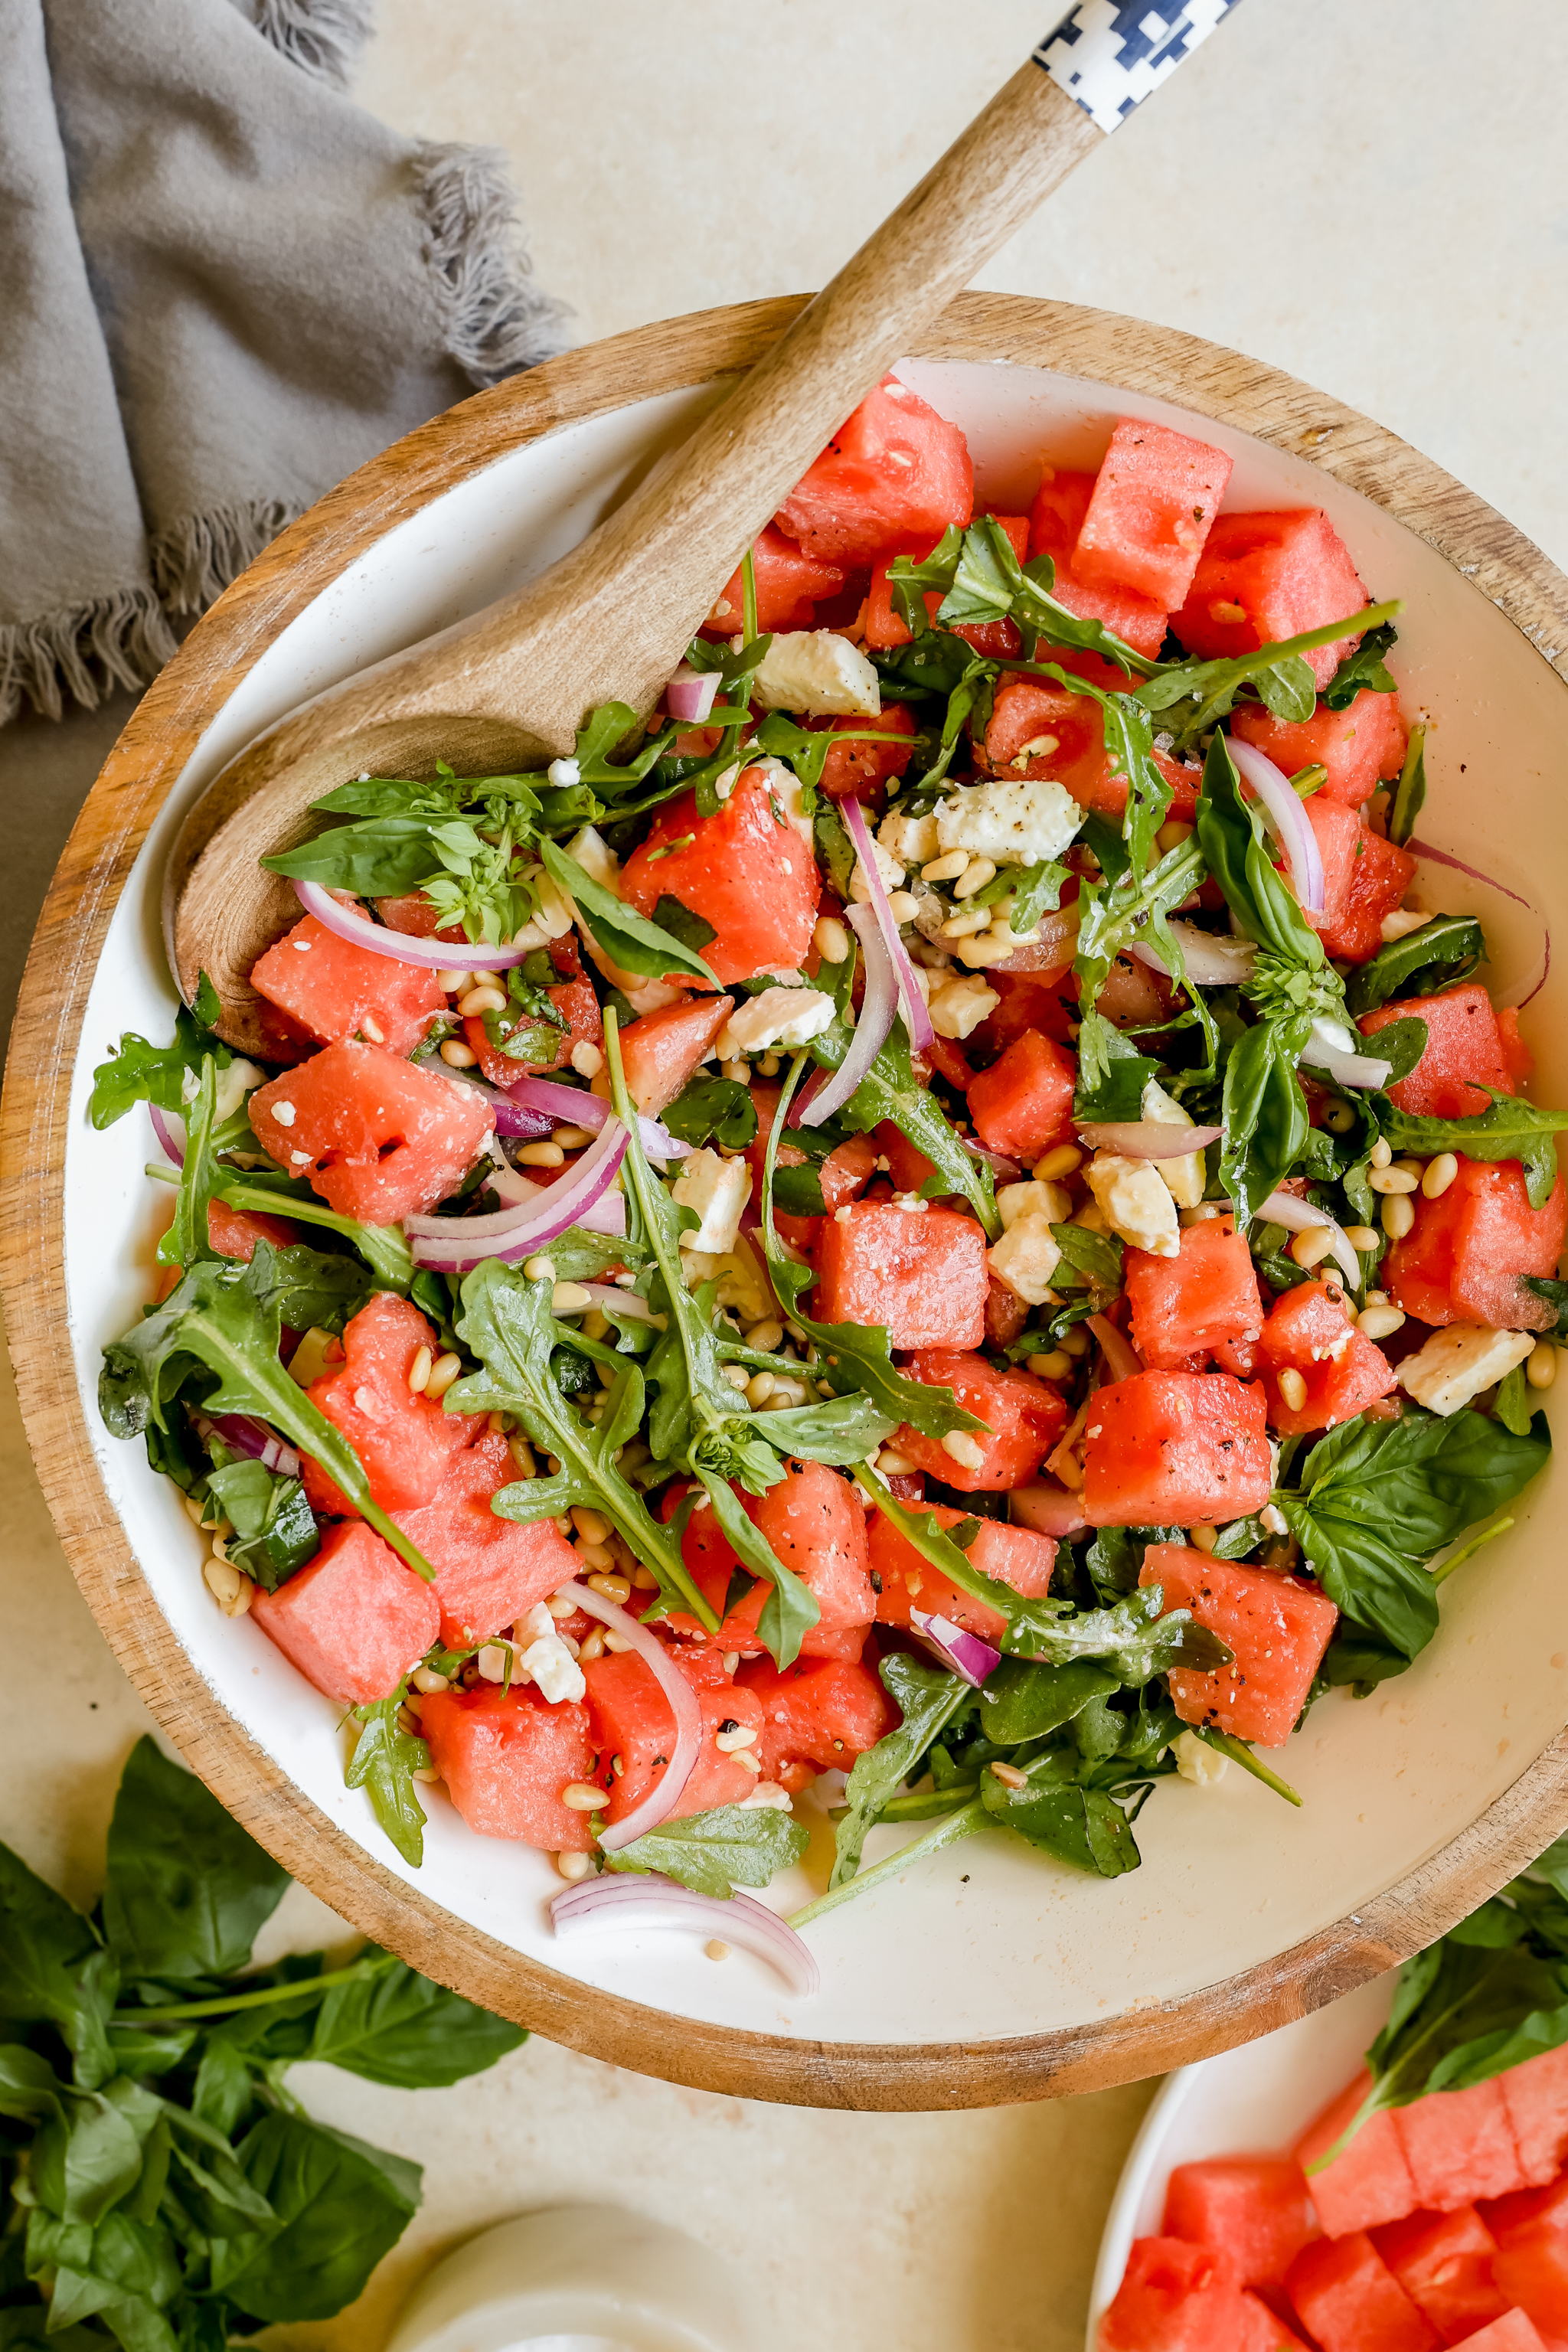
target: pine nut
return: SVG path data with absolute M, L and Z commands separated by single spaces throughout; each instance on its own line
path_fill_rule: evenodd
M 361 1033 L 363 1038 L 370 1042 L 379 1045 L 384 1044 L 384 1033 L 370 1015 L 366 1014 L 363 1019 L 361 1024 Z
M 462 1373 L 461 1359 L 455 1353 L 447 1352 L 437 1359 L 429 1373 L 424 1391 L 426 1397 L 436 1401 L 443 1396 Z
M 989 929 L 990 921 L 990 910 L 988 907 L 968 909 L 945 920 L 941 927 L 941 937 L 960 941 L 968 940 Z
M 751 1075 L 749 1063 L 742 1059 L 736 1058 L 721 1062 L 721 1073 L 723 1077 L 740 1085 L 748 1085 Z
M 1090 1342 L 1089 1335 L 1078 1325 L 1072 1325 L 1064 1332 L 1058 1343 L 1062 1350 L 1073 1358 L 1081 1358 L 1088 1352 Z
M 766 1402 L 773 1394 L 776 1384 L 774 1375 L 765 1370 L 755 1372 L 747 1382 L 745 1391 L 748 1402 L 754 1406 L 759 1407 Z
M 505 1010 L 507 1000 L 503 992 L 494 986 L 482 985 L 472 988 L 458 1001 L 458 1011 L 465 1019 L 479 1017 L 488 1013 L 498 1013 Z
M 1385 1169 L 1391 1163 L 1393 1153 L 1386 1140 L 1380 1137 L 1373 1144 L 1369 1154 L 1370 1166 L 1373 1169 Z
M 1380 1237 L 1375 1229 L 1370 1226 L 1357 1224 L 1344 1229 L 1347 1240 L 1359 1254 L 1369 1254 L 1376 1251 L 1380 1245 Z
M 604 1801 L 604 1794 L 595 1785 L 579 1782 L 567 1784 L 560 1790 L 561 1801 L 570 1811 L 590 1812 L 599 1809 Z
M 1084 1154 L 1080 1149 L 1065 1143 L 1054 1148 L 1034 1165 L 1031 1173 L 1036 1180 L 1043 1181 L 1058 1181 L 1077 1171 L 1083 1165 Z
M 425 1392 L 433 1367 L 434 1360 L 430 1348 L 422 1345 L 416 1352 L 408 1373 L 407 1385 L 411 1393 L 416 1395 Z
M 436 978 L 437 987 L 444 993 L 449 995 L 456 994 L 472 984 L 474 976 L 461 971 L 447 968 L 437 971 Z
M 1396 1165 L 1384 1168 L 1373 1168 L 1369 1171 L 1368 1183 L 1373 1191 L 1387 1197 L 1406 1195 L 1416 1191 L 1418 1179 L 1406 1169 Z
M 1458 1170 L 1458 1157 L 1450 1151 L 1437 1155 L 1428 1163 L 1422 1177 L 1420 1188 L 1425 1198 L 1433 1199 L 1440 1198 L 1456 1180 Z
M 982 1468 L 984 1459 L 984 1449 L 973 1435 L 965 1432 L 948 1432 L 941 1440 L 942 1448 L 963 1466 L 974 1470 Z
M 1297 1233 L 1289 1245 L 1289 1254 L 1296 1264 L 1304 1268 L 1313 1267 L 1331 1251 L 1335 1238 L 1332 1229 L 1328 1227 L 1314 1227 Z
M 1278 1386 L 1282 1402 L 1292 1412 L 1300 1411 L 1306 1404 L 1308 1392 L 1305 1380 L 1300 1370 L 1288 1366 L 1278 1374 Z
M 761 1759 L 745 1748 L 734 1751 L 732 1760 L 760 1779 L 763 1768 Z
M 1375 1341 L 1390 1336 L 1403 1327 L 1405 1318 L 1404 1312 L 1391 1304 L 1371 1304 L 1364 1307 L 1356 1319 L 1358 1330 L 1369 1339 Z
M 573 1124 L 563 1124 L 553 1129 L 552 1140 L 568 1152 L 582 1150 L 595 1139 L 596 1130 Z
M 570 1058 L 572 1067 L 581 1076 L 591 1080 L 601 1073 L 604 1067 L 604 1056 L 599 1047 L 588 1041 L 580 1041 L 572 1048 Z
M 727 1363 L 721 1367 L 723 1378 L 742 1395 L 746 1394 L 751 1376 L 743 1366 Z
M 562 1851 L 555 1855 L 555 1865 L 562 1878 L 572 1883 L 579 1883 L 594 1871 L 593 1856 L 588 1853 L 578 1851 Z
M 888 894 L 889 909 L 894 922 L 900 927 L 912 922 L 918 910 L 918 900 L 908 891 L 897 890 Z
M 556 1280 L 552 1286 L 552 1312 L 559 1318 L 582 1313 L 593 1305 L 591 1294 L 580 1284 L 569 1281 Z
M 1026 1369 L 1037 1377 L 1049 1381 L 1059 1381 L 1068 1378 L 1073 1370 L 1073 1359 L 1061 1349 L 1056 1349 L 1047 1352 L 1031 1355 L 1026 1360 Z
M 885 1446 L 879 1450 L 872 1465 L 884 1476 L 910 1475 L 915 1472 L 916 1465 L 894 1449 Z
M 734 1753 L 754 1745 L 758 1736 L 755 1727 L 748 1725 L 737 1725 L 730 1730 L 721 1730 L 715 1734 L 715 1746 L 721 1752 Z
M 589 1588 L 617 1605 L 624 1605 L 630 1596 L 631 1589 L 629 1580 L 623 1576 L 597 1570 L 585 1579 Z
M 784 1337 L 783 1326 L 778 1320 L 770 1318 L 752 1325 L 745 1332 L 745 1344 L 760 1352 L 769 1353 L 778 1350 Z
M 546 1255 L 537 1255 L 525 1261 L 523 1271 L 525 1277 L 531 1280 L 547 1280 L 553 1284 L 556 1278 L 555 1264 Z
M 1405 1238 L 1415 1226 L 1415 1212 L 1413 1203 L 1407 1196 L 1399 1194 L 1388 1197 L 1384 1200 L 1381 1214 L 1381 1220 L 1385 1233 L 1392 1241 Z
M 204 1580 L 221 1611 L 227 1617 L 237 1617 L 248 1612 L 257 1588 L 254 1583 L 227 1559 L 213 1557 L 204 1563 Z
M 943 854 L 923 865 L 921 869 L 921 878 L 931 885 L 942 881 L 954 881 L 965 872 L 970 861 L 970 853 L 964 850 L 957 850 Z
M 1189 1531 L 1189 1540 L 1192 1547 L 1205 1554 L 1213 1554 L 1217 1539 L 1216 1530 L 1213 1526 L 1204 1525 L 1192 1528 Z
M 591 1663 L 604 1655 L 605 1647 L 604 1629 L 595 1626 L 583 1640 L 578 1652 L 579 1663 Z
M 849 952 L 849 937 L 845 926 L 837 918 L 824 916 L 818 919 L 813 932 L 813 942 L 820 960 L 825 962 L 837 964 L 846 961 Z
M 1555 1379 L 1557 1368 L 1557 1349 L 1551 1339 L 1539 1339 L 1525 1365 L 1526 1378 L 1530 1386 L 1538 1391 L 1544 1391 L 1552 1386 Z
M 589 1543 L 602 1545 L 607 1540 L 610 1533 L 610 1524 L 596 1511 L 586 1507 L 578 1506 L 572 1508 L 570 1515 L 577 1535 Z
M 1085 1474 L 1081 1461 L 1075 1454 L 1058 1454 L 1054 1462 L 1055 1472 L 1060 1483 L 1072 1492 L 1079 1492 L 1084 1486 Z
M 410 1679 L 416 1689 L 425 1695 L 433 1695 L 450 1688 L 450 1677 L 428 1666 L 421 1665 L 414 1670 Z
M 991 1773 L 1005 1787 L 1016 1790 L 1028 1787 L 1027 1774 L 1017 1768 L 998 1760 L 993 1760 L 989 1767 Z
M 966 899 L 994 878 L 997 869 L 994 862 L 983 856 L 972 857 L 953 886 L 953 898 L 960 901 Z
M 730 1956 L 731 1947 L 721 1938 L 710 1938 L 704 1945 L 705 1956 L 714 1961 L 722 1961 Z
M 565 1152 L 560 1144 L 552 1139 L 524 1144 L 517 1151 L 516 1158 L 521 1164 L 532 1167 L 557 1168 L 564 1165 Z
M 603 1639 L 605 1649 L 610 1652 L 618 1654 L 629 1652 L 634 1645 L 630 1637 L 614 1629 L 603 1629 Z
M 474 1066 L 478 1059 L 477 1053 L 461 1040 L 447 1038 L 439 1048 L 440 1056 L 450 1067 L 466 1068 Z
M 805 1403 L 807 1400 L 807 1391 L 804 1384 L 788 1379 L 778 1379 L 768 1401 L 767 1411 L 793 1410 Z
M 1182 845 L 1192 835 L 1193 826 L 1180 820 L 1172 819 L 1161 826 L 1155 837 L 1156 846 L 1163 856 Z

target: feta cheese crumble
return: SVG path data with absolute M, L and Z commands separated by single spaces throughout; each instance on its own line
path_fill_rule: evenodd
M 939 854 L 936 814 L 932 812 L 918 816 L 902 814 L 895 809 L 883 819 L 876 836 L 878 843 L 904 867 L 921 866 L 935 859 Z
M 834 1020 L 834 1000 L 825 992 L 809 987 L 775 986 L 737 1003 L 716 1044 L 721 1062 L 746 1058 L 774 1046 L 797 1047 L 824 1033 Z
M 1051 779 L 998 778 L 963 789 L 951 799 L 939 803 L 936 811 L 938 845 L 942 853 L 962 849 L 999 865 L 1025 866 L 1058 857 L 1078 834 L 1085 814 L 1062 785 Z
M 699 1227 L 681 1235 L 682 1247 L 723 1256 L 736 1248 L 740 1217 L 752 1192 L 752 1172 L 744 1159 L 725 1159 L 706 1146 L 689 1156 L 672 1188 L 672 1197 L 679 1205 L 692 1210 L 700 1218 Z
M 1191 1784 L 1201 1787 L 1214 1786 L 1223 1779 L 1228 1768 L 1228 1759 L 1217 1752 L 1192 1728 L 1179 1734 L 1172 1746 L 1179 1777 Z
M 1206 1183 L 1205 1161 L 1202 1151 L 1179 1158 L 1156 1161 L 1153 1165 L 1179 1207 L 1195 1208 L 1203 1200 Z M 1141 1100 L 1141 1118 L 1146 1122 L 1181 1126 L 1194 1125 L 1186 1111 L 1152 1078 L 1145 1085 Z
M 1100 1151 L 1084 1171 L 1086 1181 L 1112 1233 L 1128 1244 L 1163 1258 L 1179 1255 L 1179 1229 L 1175 1201 L 1153 1164 Z
M 1500 1330 L 1468 1323 L 1454 1323 L 1434 1331 L 1419 1350 L 1397 1367 L 1397 1380 L 1415 1401 L 1438 1415 L 1450 1415 L 1502 1378 L 1533 1351 L 1536 1335 L 1526 1331 Z
M 992 1272 L 1020 1299 L 1031 1307 L 1047 1304 L 1053 1297 L 1049 1283 L 1060 1260 L 1061 1252 L 1050 1230 L 1051 1219 L 1035 1211 L 1015 1218 L 987 1252 L 987 1263 Z M 1014 1190 L 1037 1189 L 1019 1186 Z
M 817 715 L 880 715 L 879 675 L 866 656 L 847 638 L 826 629 L 776 634 L 752 681 L 752 698 L 764 709 Z

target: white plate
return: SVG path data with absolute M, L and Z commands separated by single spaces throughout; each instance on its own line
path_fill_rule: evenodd
M 1553 1470 L 1515 1510 L 1520 1527 L 1444 1589 L 1442 1633 L 1414 1671 L 1365 1704 L 1332 1695 L 1277 1762 L 1307 1800 L 1297 1813 L 1236 1769 L 1212 1791 L 1166 1782 L 1142 1814 L 1142 1869 L 1111 1884 L 1077 1874 L 1008 1840 L 976 1839 L 836 1913 L 812 1932 L 825 1979 L 815 2003 L 791 2002 L 762 1964 L 739 1954 L 721 1968 L 682 1939 L 553 1942 L 544 1904 L 558 1884 L 544 1855 L 471 1834 L 437 1795 L 419 1884 L 426 1895 L 550 1968 L 679 2015 L 833 2043 L 968 2043 L 1089 2025 L 1197 1990 L 1271 1958 L 1375 1896 L 1447 1844 L 1512 1782 L 1563 1722 L 1568 1592 L 1552 1528 Z M 254 733 L 309 694 L 497 596 L 572 544 L 610 504 L 649 446 L 675 432 L 708 394 L 660 394 L 614 415 L 555 430 L 439 497 L 358 560 L 262 654 L 212 726 L 154 828 L 119 901 L 93 986 L 74 1081 L 65 1202 L 69 1339 L 108 1493 L 175 1634 L 216 1696 L 330 1819 L 386 1868 L 410 1879 L 360 1794 L 344 1790 L 339 1710 L 296 1675 L 255 1624 L 221 1618 L 202 1587 L 198 1538 L 137 1446 L 108 1438 L 94 1405 L 100 1347 L 137 1318 L 163 1193 L 142 1174 L 155 1149 L 143 1111 L 100 1134 L 85 1116 L 92 1067 L 124 1028 L 167 1036 L 175 1003 L 158 940 L 158 886 L 165 849 L 196 793 Z M 1430 717 L 1428 834 L 1513 887 L 1568 914 L 1568 741 L 1562 680 L 1512 625 L 1436 553 L 1378 507 L 1295 457 L 1164 403 L 1021 366 L 921 362 L 901 372 L 971 436 L 983 498 L 1006 511 L 1026 508 L 1042 457 L 1092 466 L 1119 413 L 1155 417 L 1218 443 L 1236 457 L 1229 506 L 1326 505 L 1373 593 L 1407 599 L 1394 665 L 1410 707 Z M 1433 903 L 1486 912 L 1501 982 L 1531 966 L 1540 934 L 1530 915 L 1492 891 L 1444 874 Z M 1568 972 L 1562 958 L 1531 1018 L 1544 1100 L 1568 1093 L 1563 1017 Z M 810 1891 L 799 1873 L 770 1897 L 787 1911 Z M 873 1832 L 871 1858 L 894 1848 L 897 1832 Z

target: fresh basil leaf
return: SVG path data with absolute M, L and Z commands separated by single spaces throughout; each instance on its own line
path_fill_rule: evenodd
M 527 2039 L 525 2032 L 441 1987 L 393 1957 L 372 1955 L 374 1964 L 363 1977 L 330 1989 L 318 2013 L 307 2054 L 311 2060 L 331 2062 L 370 2080 L 405 2089 L 448 2085 L 488 2068 Z
M 430 1755 L 426 1742 L 400 1728 L 396 1719 L 406 1692 L 402 1685 L 387 1699 L 351 1709 L 353 1720 L 360 1726 L 354 1748 L 345 1770 L 345 1785 L 351 1789 L 364 1788 L 380 1825 L 402 1857 L 415 1868 L 422 1866 L 425 1814 L 413 1777 L 415 1770 L 429 1768 Z
M 265 2116 L 240 2146 L 238 2155 L 247 2178 L 270 2203 L 274 2219 L 268 2227 L 215 2241 L 211 2253 L 212 2288 L 253 2319 L 301 2321 L 332 2316 L 361 2294 L 375 2265 L 396 2242 L 420 2203 L 421 2168 L 298 2115 L 279 2111 Z
M 1393 999 L 1428 995 L 1460 983 L 1472 973 L 1488 952 L 1482 927 L 1475 918 L 1436 914 L 1415 929 L 1384 946 L 1370 961 L 1353 969 L 1346 981 L 1346 1009 L 1355 1016 L 1376 1009 Z M 1365 1049 L 1381 1053 L 1383 1033 Z
M 701 957 L 586 874 L 583 868 L 551 839 L 540 841 L 541 856 L 551 877 L 574 905 L 598 944 L 619 968 L 648 978 L 686 972 L 718 988 L 717 977 Z
M 331 828 L 292 849 L 265 856 L 260 863 L 268 870 L 292 879 L 310 881 L 330 890 L 352 892 L 357 898 L 399 897 L 416 891 L 440 870 L 430 817 L 386 816 Z
M 122 1774 L 109 1832 L 108 1877 L 103 1901 L 104 1931 L 126 1979 L 152 1979 L 173 1985 L 209 1983 L 247 1965 L 256 1936 L 279 1903 L 289 1882 L 288 1874 L 232 1817 L 197 1778 L 163 1756 L 151 1737 L 144 1735 L 134 1746 Z
M 1065 1264 L 1108 1303 L 1120 1292 L 1122 1284 L 1123 1245 L 1116 1235 L 1097 1234 L 1083 1226 L 1052 1224 L 1050 1230 Z M 1064 1276 L 1060 1286 L 1068 1286 Z
M 1479 1114 L 1452 1119 L 1421 1117 L 1399 1109 L 1383 1095 L 1374 1097 L 1374 1108 L 1384 1135 L 1394 1153 L 1415 1153 L 1426 1159 L 1448 1150 L 1485 1161 L 1518 1160 L 1522 1165 L 1530 1207 L 1542 1209 L 1552 1192 L 1557 1173 L 1556 1134 L 1568 1127 L 1568 1110 L 1552 1109 L 1500 1093 L 1479 1080 L 1473 1083 L 1490 1097 L 1489 1108 Z
M 806 1217 L 826 1214 L 826 1206 L 821 1180 L 816 1166 L 807 1164 L 781 1166 L 775 1170 L 773 1187 L 774 1207 L 787 1214 Z
M 609 1870 L 659 1874 L 704 1895 L 728 1899 L 736 1885 L 765 1887 L 777 1871 L 802 1860 L 810 1839 L 805 1826 L 780 1809 L 730 1804 L 669 1821 L 604 1858 Z
M 106 2037 L 106 2021 L 113 2008 L 117 1979 L 111 1957 L 104 1951 L 90 1922 L 37 1876 L 10 1849 L 0 1844 L 0 2021 L 24 2030 L 47 2022 L 58 2030 L 74 2056 L 77 2081 L 85 2089 L 94 2089 L 117 2071 Z
M 374 1296 L 376 1286 L 362 1262 L 346 1255 L 321 1253 L 300 1244 L 279 1248 L 265 1241 L 258 1241 L 249 1288 L 263 1312 L 278 1311 L 281 1324 L 300 1332 L 315 1327 L 340 1336 L 346 1323 Z
M 1001 1749 L 1047 1736 L 1078 1717 L 1092 1701 L 1107 1697 L 1121 1686 L 1112 1672 L 1088 1660 L 1058 1667 L 1005 1657 L 979 1691 L 980 1722 L 984 1738 Z
M 1112 1030 L 1107 1043 L 1106 1065 L 1099 1084 L 1091 1091 L 1079 1083 L 1075 1097 L 1073 1115 L 1075 1124 L 1086 1121 L 1135 1122 L 1141 1119 L 1142 1097 L 1149 1080 L 1158 1078 L 1163 1066 L 1155 1058 L 1140 1055 L 1134 1045 L 1118 1031 Z
M 919 1761 L 941 1731 L 973 1702 L 973 1692 L 956 1675 L 923 1664 L 903 1653 L 892 1653 L 879 1661 L 879 1673 L 886 1689 L 900 1711 L 900 1724 L 855 1759 L 846 1788 L 847 1811 L 836 1825 L 837 1856 L 829 1883 L 830 1889 L 845 1885 L 858 1870 L 866 1835 L 895 1792 L 914 1772 Z
M 719 935 L 715 928 L 673 896 L 665 892 L 656 902 L 653 921 L 696 956 Z
M 1246 1031 L 1228 1055 L 1224 1083 L 1219 1180 L 1233 1202 L 1237 1231 L 1245 1232 L 1258 1207 L 1288 1175 L 1306 1147 L 1311 1120 L 1295 1072 L 1307 1025 L 1304 1019 L 1292 1023 L 1261 1021 Z
M 668 1132 L 695 1147 L 714 1141 L 732 1151 L 742 1151 L 753 1140 L 757 1129 L 757 1111 L 749 1088 L 739 1082 L 699 1071 L 659 1117 Z
M 1417 1017 L 1403 1017 L 1386 1024 L 1367 1040 L 1363 1050 L 1366 1055 L 1389 1061 L 1390 1068 L 1385 1086 L 1397 1084 L 1415 1071 L 1426 1050 L 1429 1035 L 1428 1024 Z M 1312 1057 L 1310 1046 L 1300 1057 L 1310 1066 Z
M 1424 756 L 1426 729 L 1418 724 L 1411 729 L 1404 764 L 1390 806 L 1386 837 L 1396 845 L 1405 846 L 1410 839 L 1425 803 L 1426 788 Z
M 259 1525 L 249 1534 L 236 1522 L 236 1534 L 227 1546 L 229 1559 L 268 1591 L 274 1591 L 320 1550 L 320 1529 L 300 1480 L 266 1474 L 268 1489 Z M 218 1496 L 228 1517 L 235 1518 L 232 1501 L 226 1501 L 216 1482 L 229 1477 L 243 1466 L 236 1464 L 228 1471 L 209 1473 L 207 1485 Z
M 1385 656 L 1397 641 L 1397 632 L 1391 623 L 1384 623 L 1366 631 L 1358 647 L 1342 657 L 1328 685 L 1323 688 L 1321 698 L 1327 708 L 1337 712 L 1348 709 L 1362 690 L 1397 694 L 1397 684 L 1385 667 Z
M 1314 972 L 1322 970 L 1326 961 L 1321 940 L 1307 923 L 1299 903 L 1269 857 L 1258 803 L 1245 800 L 1226 736 L 1215 733 L 1205 760 L 1203 782 L 1194 814 L 1195 832 L 1211 876 L 1219 885 L 1227 906 L 1242 933 L 1288 963 Z

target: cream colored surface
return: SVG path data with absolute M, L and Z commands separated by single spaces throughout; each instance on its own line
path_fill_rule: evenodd
M 1568 346 L 1558 291 L 1568 163 L 1551 109 L 1568 61 L 1568 25 L 1552 1 L 1252 0 L 998 260 L 984 282 L 1157 317 L 1258 353 L 1380 416 L 1489 498 L 1560 560 L 1568 559 L 1568 486 L 1552 467 Z M 393 123 L 431 137 L 493 140 L 510 149 L 542 278 L 575 303 L 581 340 L 694 308 L 818 282 L 1047 27 L 1052 3 L 858 0 L 386 0 L 357 94 Z M 618 2195 L 737 2253 L 793 2343 L 826 2330 L 849 2352 L 897 2342 L 914 2352 L 1053 2352 L 1079 2341 L 1100 2218 L 1145 2095 L 1131 2089 L 1066 2105 L 941 2116 L 858 2116 L 754 2107 L 637 2079 L 535 2042 L 479 2084 L 406 2095 L 324 2074 L 298 2081 L 318 2113 L 426 2164 L 426 2209 L 370 2294 L 347 2319 L 289 2332 L 289 2341 L 354 2352 L 383 2343 L 401 2289 L 440 2248 L 503 2213 L 564 2197 Z M 96 1888 L 113 1779 L 143 1717 L 65 1570 L 9 1412 L 0 1489 L 12 1704 L 0 1720 L 7 1791 L 0 1833 L 81 1899 Z M 77 737 L 86 790 L 104 728 L 87 720 L 49 739 L 26 726 L 0 737 L 0 791 L 10 809 Z M 300 1897 L 292 1918 L 306 1941 L 324 1931 Z

